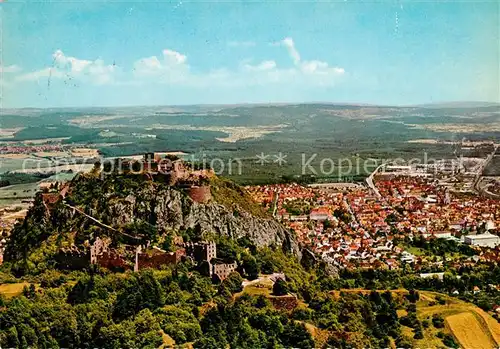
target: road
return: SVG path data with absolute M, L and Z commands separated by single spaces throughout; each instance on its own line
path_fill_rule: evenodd
M 482 177 L 482 175 L 487 166 L 491 161 L 495 155 L 496 152 L 499 146 L 495 144 L 493 152 L 490 154 L 489 154 L 480 170 L 478 172 L 475 179 L 473 187 L 476 191 L 480 193 L 481 192 L 481 188 L 479 188 L 479 185 L 478 185 Z
M 388 163 L 384 163 L 380 165 L 370 174 L 370 176 L 366 178 L 366 181 L 368 185 L 374 192 L 376 196 L 380 198 L 382 196 L 376 187 L 373 181 L 373 178 L 374 176 L 380 169 L 381 168 L 387 164 Z

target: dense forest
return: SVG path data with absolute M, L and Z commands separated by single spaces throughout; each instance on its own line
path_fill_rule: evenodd
M 273 291 L 276 295 L 291 293 L 297 295 L 300 305 L 292 310 L 276 309 L 264 295 L 241 295 L 243 278 L 236 271 L 220 284 L 213 284 L 210 279 L 200 274 L 192 264 L 186 263 L 160 270 L 145 270 L 138 273 L 115 273 L 94 269 L 83 272 L 64 273 L 57 271 L 48 271 L 30 278 L 32 283 L 24 288 L 22 295 L 9 299 L 1 297 L 0 323 L 0 342 L 3 347 L 37 347 L 41 348 L 68 347 L 93 348 L 158 347 L 168 338 L 178 344 L 191 343 L 197 348 L 220 348 L 229 345 L 234 348 L 290 347 L 311 348 L 317 344 L 306 324 L 329 333 L 323 344 L 338 347 L 385 347 L 393 340 L 403 346 L 411 344 L 411 339 L 402 336 L 396 309 L 409 306 L 413 298 L 393 299 L 391 292 L 373 292 L 368 295 L 344 294 L 336 300 L 328 290 L 339 281 L 323 273 L 321 267 L 307 270 L 293 257 L 272 249 L 257 249 L 244 241 L 218 240 L 222 257 L 233 256 L 239 261 L 241 275 L 250 279 L 257 277 L 258 273 L 284 272 L 287 280 L 277 283 Z M 1 282 L 14 281 L 4 266 Z
M 158 224 L 159 210 L 144 210 L 148 201 L 140 201 L 132 211 L 134 222 L 117 226 L 118 211 L 107 211 L 112 202 L 119 203 L 148 188 L 165 196 L 177 194 L 178 199 L 169 202 L 185 205 L 177 212 L 194 209 L 188 196 L 168 191 L 158 182 L 145 184 L 144 179 L 127 176 L 112 176 L 105 180 L 91 174 L 74 179 L 70 193 L 48 208 L 39 193 L 26 219 L 15 227 L 6 250 L 6 259 L 0 267 L 0 287 L 6 292 L 0 292 L 0 346 L 26 348 L 150 348 L 180 346 L 199 348 L 350 348 L 413 347 L 432 332 L 441 347 L 457 347 L 456 340 L 444 326 L 444 319 L 439 314 L 423 317 L 417 312 L 422 303 L 419 293 L 425 293 L 425 307 L 438 307 L 462 300 L 472 302 L 487 311 L 500 302 L 500 292 L 494 287 L 500 279 L 500 266 L 492 264 L 458 269 L 447 268 L 443 278 L 422 278 L 410 268 L 391 270 L 342 269 L 336 273 L 319 258 L 301 258 L 298 251 L 273 243 L 263 244 L 262 236 L 243 235 L 239 236 L 189 229 L 167 232 Z M 236 263 L 236 270 L 220 283 L 204 275 L 203 266 L 188 258 L 181 262 L 152 269 L 112 271 L 90 264 L 82 268 L 66 268 L 55 259 L 60 248 L 77 246 L 82 249 L 90 240 L 103 235 L 109 235 L 115 248 L 132 243 L 125 236 L 136 236 L 142 244 L 148 241 L 170 251 L 175 250 L 174 239 L 181 236 L 184 242 L 208 240 L 217 243 L 217 260 Z M 246 216 L 248 221 L 259 222 L 267 216 L 251 204 L 234 183 L 220 179 L 212 181 L 213 200 L 236 219 Z M 416 240 L 412 244 L 439 257 L 460 247 L 451 243 L 436 241 L 428 242 Z M 98 227 L 84 216 L 70 214 L 67 203 L 84 208 L 90 213 L 115 227 L 111 232 Z M 283 275 L 274 281 L 271 288 L 247 287 L 251 281 L 257 281 L 276 274 Z M 481 287 L 482 293 L 473 292 L 476 286 Z M 449 296 L 458 291 L 457 299 Z M 199 213 L 202 205 L 194 206 Z
M 23 280 L 28 282 L 19 297 L 1 299 L 0 324 L 0 342 L 3 347 L 30 347 L 49 348 L 60 347 L 87 348 L 98 347 L 113 348 L 156 347 L 174 341 L 176 345 L 191 344 L 196 348 L 218 348 L 222 347 L 243 348 L 283 347 L 308 348 L 319 346 L 343 348 L 360 347 L 386 347 L 393 343 L 401 347 L 412 347 L 415 340 L 422 338 L 422 326 L 429 326 L 429 321 L 423 322 L 417 318 L 415 303 L 420 295 L 415 289 L 447 292 L 453 288 L 466 290 L 475 284 L 485 284 L 500 279 L 500 270 L 498 266 L 478 271 L 462 271 L 462 277 L 459 281 L 450 274 L 441 281 L 436 279 L 422 279 L 401 271 L 342 271 L 339 278 L 328 276 L 321 264 L 304 268 L 295 257 L 270 248 L 257 248 L 245 239 L 235 240 L 221 238 L 217 240 L 221 258 L 233 258 L 238 261 L 238 270 L 218 285 L 200 273 L 195 265 L 188 262 L 158 270 L 145 270 L 140 272 L 112 273 L 103 269 L 92 268 L 86 271 L 68 272 L 49 270 L 37 275 L 25 276 Z M 243 277 L 252 280 L 263 274 L 270 274 L 276 272 L 285 273 L 286 281 L 277 282 L 272 290 L 275 296 L 286 294 L 296 295 L 299 301 L 298 306 L 292 309 L 280 309 L 273 306 L 268 296 L 241 292 Z M 9 272 L 7 263 L 2 270 L 2 283 L 18 281 Z M 376 290 L 404 288 L 411 290 L 403 296 Z M 373 289 L 367 293 L 350 293 L 341 291 L 335 296 L 335 289 Z M 443 345 L 456 346 L 452 337 L 442 333 Z M 438 317 L 430 324 L 441 330 L 443 319 Z M 411 337 L 401 331 L 402 325 L 414 329 Z M 406 316 L 397 316 L 397 310 L 406 310 Z M 477 296 L 480 305 L 482 296 Z

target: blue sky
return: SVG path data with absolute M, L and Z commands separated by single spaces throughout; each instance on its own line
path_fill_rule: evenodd
M 499 101 L 499 5 L 497 1 L 404 1 L 356 2 L 350 0 L 331 2 L 195 2 L 191 1 L 121 2 L 18 2 L 9 0 L 1 4 L 2 32 L 2 101 L 4 107 L 117 106 L 213 103 L 296 102 L 314 101 L 389 104 L 401 105 L 449 101 Z

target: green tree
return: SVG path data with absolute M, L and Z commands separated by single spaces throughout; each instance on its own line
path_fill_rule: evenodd
M 311 335 L 307 329 L 306 329 L 304 324 L 293 322 L 295 321 L 290 321 L 285 327 L 282 335 L 281 336 L 281 341 L 285 347 L 298 348 L 310 349 L 315 347 L 314 341 Z
M 273 288 L 273 294 L 277 296 L 281 296 L 286 295 L 289 293 L 288 283 L 280 278 L 274 283 Z
M 243 290 L 242 284 L 243 280 L 239 273 L 235 272 L 231 272 L 225 280 L 223 280 L 219 288 L 219 293 L 223 293 L 225 291 L 229 292 L 229 294 L 232 294 L 237 293 Z
M 248 254 L 244 254 L 242 260 L 242 266 L 248 279 L 251 280 L 257 279 L 259 275 L 259 266 L 256 260 L 256 258 Z
M 114 317 L 122 319 L 129 316 L 138 313 L 142 308 L 155 309 L 165 304 L 165 291 L 150 269 L 145 271 L 141 271 L 137 276 L 133 275 L 125 288 L 118 294 L 113 313 Z

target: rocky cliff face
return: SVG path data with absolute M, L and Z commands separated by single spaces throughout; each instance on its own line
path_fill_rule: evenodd
M 139 219 L 155 223 L 159 230 L 175 230 L 198 229 L 202 232 L 211 232 L 235 238 L 247 236 L 250 240 L 258 246 L 267 246 L 274 245 L 297 255 L 299 254 L 298 246 L 292 233 L 288 231 L 279 223 L 271 218 L 256 217 L 240 209 L 231 210 L 213 201 L 205 204 L 201 204 L 193 201 L 178 190 L 166 187 L 159 190 L 153 190 L 148 187 L 129 195 L 125 198 L 116 200 L 111 199 L 103 209 L 107 212 L 101 216 L 110 217 L 110 224 L 117 225 L 125 225 Z
M 223 184 L 214 188 L 224 190 L 224 206 L 214 199 L 206 203 L 199 203 L 192 200 L 184 190 L 166 185 L 129 177 L 103 178 L 89 176 L 73 181 L 67 196 L 48 206 L 40 194 L 23 223 L 15 228 L 8 244 L 5 256 L 8 261 L 17 261 L 32 255 L 40 260 L 55 253 L 60 246 L 67 245 L 78 247 L 102 232 L 112 237 L 124 231 L 131 223 L 143 221 L 156 226 L 159 234 L 183 231 L 191 229 L 197 234 L 210 233 L 218 234 L 236 239 L 247 236 L 258 247 L 273 246 L 294 254 L 300 258 L 300 252 L 294 235 L 275 220 L 264 215 L 257 205 L 260 213 L 256 212 L 254 203 L 248 201 L 244 191 L 233 184 L 227 187 Z M 237 198 L 239 204 L 233 204 L 232 198 Z M 241 207 L 247 205 L 247 210 Z

